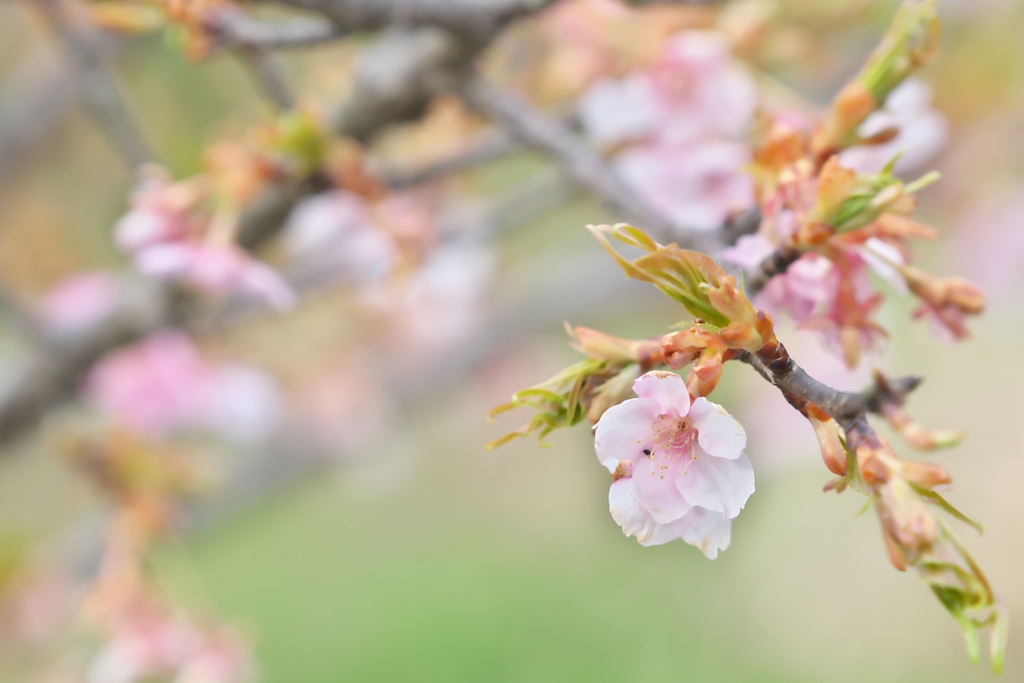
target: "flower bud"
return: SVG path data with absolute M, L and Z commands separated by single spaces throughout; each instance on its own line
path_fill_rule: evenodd
M 879 488 L 879 497 L 876 501 L 876 509 L 884 529 L 902 548 L 914 551 L 923 551 L 939 538 L 939 525 L 927 501 L 902 477 L 893 477 Z
M 833 419 L 820 419 L 828 416 L 808 416 L 808 420 L 814 430 L 819 443 L 823 460 L 829 470 L 834 474 L 844 476 L 848 470 L 847 452 L 843 444 L 845 436 L 841 426 Z
M 646 366 L 650 366 L 662 362 L 661 344 L 656 340 L 630 340 L 617 337 L 595 330 L 580 326 L 569 328 L 567 324 L 567 330 L 576 343 L 578 348 L 590 358 L 618 363 L 629 363 L 634 362 Z
M 862 142 L 857 135 L 857 130 L 867 117 L 883 104 L 889 93 L 912 73 L 932 60 L 938 49 L 939 27 L 934 0 L 908 0 L 901 8 L 884 38 L 856 77 L 842 89 L 833 102 L 831 109 L 814 135 L 812 147 L 819 160 L 852 145 Z

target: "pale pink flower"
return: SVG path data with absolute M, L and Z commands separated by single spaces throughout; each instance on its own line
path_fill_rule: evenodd
M 715 230 L 733 214 L 751 206 L 754 200 L 751 179 L 741 170 L 749 160 L 749 148 L 736 142 L 720 140 L 703 140 L 680 145 L 660 144 L 639 145 L 625 151 L 616 158 L 615 165 L 625 183 L 655 209 L 675 223 L 696 230 Z
M 756 103 L 756 89 L 752 78 L 731 56 L 727 40 L 718 33 L 702 31 L 683 31 L 669 40 L 661 57 L 649 68 L 618 80 L 606 79 L 596 83 L 580 98 L 579 109 L 582 124 L 600 146 L 611 146 L 638 139 L 655 137 L 667 142 L 679 143 L 711 135 L 733 137 L 743 134 L 750 124 Z
M 86 381 L 85 392 L 90 400 L 124 426 L 149 435 L 158 436 L 180 430 L 197 429 L 210 431 L 239 442 L 258 440 L 268 435 L 278 424 L 281 406 L 277 388 L 272 379 L 259 370 L 235 364 L 211 362 L 205 359 L 187 336 L 176 332 L 161 332 L 105 356 L 94 367 Z
M 121 616 L 114 626 L 113 633 L 91 662 L 87 674 L 87 683 L 144 683 L 155 680 L 166 680 L 172 683 L 241 683 L 251 678 L 253 668 L 250 654 L 241 641 L 228 632 L 202 627 L 183 615 L 168 614 L 152 608 L 142 608 Z
M 671 372 L 650 372 L 635 380 L 634 389 L 639 398 L 628 400 L 608 410 L 595 427 L 595 446 L 599 461 L 617 477 L 609 493 L 610 508 L 613 517 L 627 535 L 635 535 L 642 545 L 657 545 L 679 538 L 698 547 L 711 560 L 728 547 L 732 519 L 737 516 L 754 490 L 754 477 L 750 462 L 744 452 L 747 437 L 741 425 L 720 406 L 702 397 L 692 402 L 682 378 Z
M 122 251 L 133 253 L 152 245 L 186 238 L 195 232 L 197 225 L 192 209 L 198 197 L 198 187 L 187 182 L 174 183 L 162 169 L 151 168 L 144 171 L 141 179 L 132 196 L 130 210 L 114 224 L 114 241 Z
M 883 144 L 855 146 L 842 152 L 839 157 L 844 166 L 863 173 L 878 173 L 898 154 L 903 153 L 893 170 L 898 174 L 912 173 L 919 170 L 942 149 L 948 139 L 949 125 L 945 115 L 931 107 L 932 93 L 927 83 L 919 79 L 912 78 L 905 81 L 889 94 L 883 107 L 869 116 L 858 131 L 862 136 L 869 137 L 890 128 L 897 128 L 899 132 L 893 139 Z
M 397 247 L 373 222 L 369 208 L 360 196 L 344 190 L 334 190 L 302 201 L 291 214 L 283 238 L 284 247 L 294 258 L 323 265 L 361 281 L 378 279 L 391 271 L 397 258 Z
M 825 257 L 814 254 L 807 254 L 796 261 L 783 273 L 772 278 L 755 298 L 754 304 L 776 317 L 781 311 L 787 311 L 796 323 L 802 323 L 811 318 L 817 310 L 833 296 L 834 283 L 830 278 L 834 265 Z
M 295 304 L 296 298 L 291 286 L 275 270 L 248 255 L 245 251 L 235 245 L 204 242 L 172 242 L 152 246 L 140 251 L 136 256 L 135 263 L 140 272 L 153 277 L 183 281 L 206 293 L 218 295 L 235 294 L 263 302 L 275 310 L 286 310 Z
M 105 319 L 117 310 L 120 300 L 117 278 L 108 272 L 95 271 L 75 274 L 64 278 L 57 282 L 35 305 L 35 314 L 41 324 L 50 331 L 62 334 L 71 334 L 90 327 Z
M 449 349 L 463 340 L 479 328 L 485 309 L 486 298 L 495 274 L 495 257 L 491 251 L 477 246 L 465 245 L 450 245 L 434 251 L 426 262 L 407 277 L 366 289 L 359 297 L 364 305 L 379 314 L 389 329 L 388 341 L 397 345 L 395 358 L 408 362 L 418 362 L 424 357 Z

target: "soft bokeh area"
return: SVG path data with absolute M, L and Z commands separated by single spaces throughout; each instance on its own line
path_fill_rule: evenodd
M 483 446 L 530 419 L 526 408 L 487 419 L 488 410 L 582 358 L 567 342 L 563 321 L 637 339 L 663 334 L 687 314 L 650 285 L 627 280 L 583 226 L 630 217 L 577 183 L 545 154 L 514 143 L 451 92 L 434 98 L 424 114 L 325 152 L 353 185 L 386 180 L 357 210 L 337 195 L 278 221 L 286 229 L 241 260 L 185 274 L 187 294 L 154 300 L 152 291 L 205 256 L 139 250 L 153 225 L 121 223 L 141 182 L 90 102 L 89 72 L 74 68 L 41 0 L 0 5 L 0 593 L 0 680 L 45 683 L 324 683 L 338 681 L 950 682 L 993 680 L 984 637 L 980 665 L 970 663 L 961 631 L 914 572 L 893 570 L 868 499 L 852 491 L 821 493 L 828 479 L 812 427 L 749 366 L 729 362 L 713 397 L 745 425 L 757 489 L 732 527 L 731 545 L 712 562 L 683 541 L 643 548 L 609 516 L 608 474 L 597 462 L 589 423 L 551 433 L 544 448 L 531 436 L 488 451 Z M 942 238 L 917 246 L 917 265 L 939 275 L 963 274 L 986 291 L 987 306 L 964 340 L 948 344 L 912 315 L 916 304 L 882 283 L 886 350 L 848 371 L 815 331 L 780 317 L 778 335 L 807 372 L 839 389 L 860 391 L 873 370 L 926 378 L 906 404 L 917 423 L 967 433 L 958 447 L 916 455 L 880 418 L 876 425 L 904 457 L 938 462 L 954 475 L 945 497 L 984 525 L 984 534 L 952 521 L 1012 616 L 1003 682 L 1024 680 L 1024 460 L 1020 453 L 1024 376 L 1024 6 L 1012 0 L 943 0 L 941 51 L 901 114 L 926 119 L 903 160 L 910 180 L 936 168 L 943 178 L 921 192 L 918 219 L 938 229 Z M 645 125 L 640 109 L 611 121 L 599 117 L 623 91 L 597 93 L 593 84 L 648 69 L 672 35 L 695 30 L 725 34 L 732 58 L 777 110 L 812 121 L 871 51 L 899 5 L 889 0 L 681 3 L 626 9 L 611 0 L 567 0 L 510 26 L 477 59 L 482 73 L 526 98 L 615 163 L 631 194 L 706 235 L 750 201 L 745 134 L 722 121 L 715 148 L 629 146 L 622 131 Z M 203 51 L 184 29 L 103 33 L 96 44 L 159 170 L 140 177 L 158 189 L 212 168 L 244 209 L 257 203 L 252 175 L 275 176 L 229 144 L 267 144 L 301 167 L 307 132 L 271 126 L 282 109 L 271 101 L 246 48 Z M 147 675 L 95 664 L 111 637 L 97 616 L 138 583 L 228 652 L 244 651 L 246 678 L 220 674 L 214 663 L 177 676 Z M 364 30 L 341 39 L 274 53 L 274 68 L 310 117 L 325 116 L 358 89 L 354 65 L 380 36 Z M 8 404 L 27 367 L 45 374 L 76 353 L 79 330 L 126 304 L 143 328 L 125 327 L 53 391 L 19 412 Z M 483 160 L 419 180 L 411 175 L 478 143 Z M 130 550 L 146 539 L 140 567 L 120 567 L 110 537 Z M 295 13 L 259 2 L 255 12 L 269 22 Z M 707 77 L 710 88 L 729 88 L 731 63 Z M 347 242 L 330 242 L 331 221 L 343 221 Z M 225 199 L 213 213 L 236 218 L 243 213 Z M 80 20 L 103 2 L 69 4 Z M 872 147 L 850 164 L 875 164 Z M 747 95 L 736 85 L 725 111 Z

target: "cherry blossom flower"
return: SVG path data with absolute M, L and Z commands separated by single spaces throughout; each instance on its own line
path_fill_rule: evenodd
M 711 560 L 729 545 L 732 518 L 737 516 L 754 490 L 754 477 L 750 462 L 744 452 L 747 437 L 741 425 L 720 406 L 700 397 L 692 402 L 682 378 L 673 373 L 655 371 L 643 375 L 634 382 L 634 390 L 639 398 L 628 400 L 607 410 L 596 426 L 595 443 L 598 459 L 616 478 L 609 493 L 610 511 L 627 535 L 634 535 L 642 545 L 658 545 L 679 538 L 699 548 Z
M 100 360 L 87 378 L 85 392 L 88 398 L 117 421 L 132 430 L 155 436 L 188 429 L 208 430 L 236 441 L 258 441 L 272 432 L 278 422 L 281 409 L 277 388 L 271 378 L 254 368 L 226 363 L 215 363 L 204 359 L 186 335 L 174 332 L 161 332 L 130 346 L 114 352 Z
M 132 195 L 130 210 L 115 223 L 114 230 L 115 242 L 122 251 L 133 253 L 152 245 L 185 238 L 196 231 L 198 227 L 196 218 L 191 210 L 202 194 L 202 190 L 198 183 L 185 181 L 174 183 L 167 172 L 161 168 L 152 166 L 142 169 L 140 180 Z
M 285 248 L 294 258 L 322 265 L 362 281 L 379 279 L 393 268 L 397 255 L 395 246 L 373 222 L 369 208 L 360 196 L 344 190 L 334 190 L 302 201 L 293 211 L 285 230 L 283 242 Z
M 495 273 L 495 258 L 492 252 L 479 246 L 453 244 L 436 249 L 426 262 L 408 276 L 367 289 L 361 293 L 360 300 L 368 309 L 377 314 L 389 329 L 388 342 L 396 344 L 396 359 L 412 363 L 421 361 L 424 357 L 450 348 L 478 329 L 484 309 L 484 302 Z
M 263 302 L 275 310 L 286 310 L 295 304 L 295 293 L 287 282 L 274 270 L 265 264 L 251 257 L 242 249 L 234 245 L 209 242 L 172 242 L 149 247 L 136 254 L 136 266 L 143 274 L 163 279 L 182 280 L 206 293 L 220 295 L 235 293 Z
M 858 132 L 866 138 L 895 127 L 899 132 L 891 140 L 879 145 L 859 145 L 843 151 L 839 157 L 844 166 L 863 173 L 878 173 L 897 155 L 903 153 L 893 170 L 899 174 L 911 172 L 919 169 L 937 154 L 945 144 L 948 137 L 949 125 L 945 115 L 931 107 L 932 92 L 927 83 L 919 79 L 912 78 L 905 81 L 889 94 L 883 107 L 870 115 L 861 126 Z
M 62 334 L 70 334 L 88 328 L 111 315 L 117 309 L 120 299 L 117 280 L 112 274 L 100 271 L 73 274 L 59 281 L 35 304 L 35 316 L 47 330 Z
M 750 75 L 731 57 L 727 41 L 718 33 L 701 31 L 684 31 L 673 37 L 667 44 L 661 57 L 649 68 L 620 79 L 606 79 L 597 82 L 584 94 L 579 103 L 581 121 L 592 138 L 601 146 L 610 146 L 655 136 L 666 142 L 683 142 L 712 135 L 731 137 L 740 136 L 750 124 L 756 103 L 756 90 Z
M 113 625 L 111 637 L 92 660 L 87 673 L 87 683 L 141 683 L 152 680 L 166 680 L 172 683 L 240 683 L 251 679 L 253 667 L 250 652 L 238 638 L 222 629 L 203 627 L 182 614 L 169 614 L 154 606 L 135 607 L 118 617 Z

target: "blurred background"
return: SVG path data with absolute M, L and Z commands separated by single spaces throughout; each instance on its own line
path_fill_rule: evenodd
M 650 287 L 627 281 L 582 226 L 630 217 L 569 179 L 543 152 L 527 151 L 451 93 L 433 97 L 421 115 L 354 137 L 364 144 L 370 169 L 392 188 L 373 198 L 371 221 L 388 224 L 384 246 L 352 226 L 348 208 L 301 204 L 257 253 L 298 293 L 298 304 L 276 313 L 262 299 L 218 291 L 171 302 L 188 312 L 152 321 L 154 278 L 139 277 L 114 228 L 138 200 L 137 160 L 102 103 L 110 85 L 152 160 L 174 179 L 246 167 L 245 155 L 217 163 L 216 147 L 228 141 L 262 144 L 258 127 L 280 115 L 267 90 L 282 81 L 303 110 L 325 115 L 361 93 L 360 56 L 386 39 L 372 29 L 275 53 L 245 44 L 203 45 L 193 18 L 172 22 L 106 3 L 64 6 L 61 20 L 43 0 L 0 5 L 0 432 L 0 680 L 107 683 L 166 680 L 180 683 L 365 681 L 975 681 L 993 677 L 986 663 L 971 665 L 958 628 L 917 578 L 889 566 L 874 515 L 858 516 L 863 497 L 820 493 L 827 476 L 811 428 L 747 366 L 728 367 L 716 398 L 745 425 L 758 489 L 733 527 L 732 546 L 712 562 L 683 542 L 648 549 L 625 537 L 608 514 L 607 481 L 586 425 L 553 433 L 544 449 L 529 437 L 488 452 L 483 445 L 527 421 L 526 410 L 486 422 L 487 410 L 580 358 L 567 344 L 562 320 L 637 339 L 659 333 L 681 319 L 679 307 Z M 948 498 L 985 524 L 983 537 L 964 527 L 964 537 L 1014 618 L 1024 610 L 1020 427 L 1024 421 L 1021 296 L 1024 291 L 1024 6 L 1011 0 L 944 0 L 941 55 L 918 75 L 932 95 L 913 173 L 938 168 L 944 178 L 921 194 L 920 217 L 943 234 L 919 253 L 931 272 L 966 275 L 986 289 L 990 305 L 966 341 L 951 347 L 911 318 L 912 302 L 891 293 L 880 317 L 892 336 L 886 352 L 845 373 L 814 333 L 786 324 L 780 337 L 809 372 L 843 389 L 860 390 L 873 368 L 926 377 L 908 407 L 927 426 L 964 428 L 964 444 L 932 456 L 955 475 Z M 874 46 L 899 5 L 889 0 L 789 0 L 627 8 L 612 1 L 568 0 L 507 25 L 476 58 L 481 70 L 615 159 L 623 143 L 604 141 L 583 104 L 596 83 L 650 67 L 673 36 L 692 30 L 716 32 L 761 96 L 804 117 L 821 110 Z M 118 588 L 96 589 L 97 573 L 137 582 L 140 570 L 153 599 L 207 629 L 226 629 L 246 672 L 233 677 L 212 665 L 191 674 L 146 674 L 97 665 L 121 632 L 94 615 Z M 80 333 L 118 305 L 139 316 L 54 385 L 20 403 L 29 371 L 45 375 L 82 348 Z M 146 535 L 139 570 L 116 574 L 110 544 L 131 544 Z M 1003 681 L 1024 680 L 1024 634 L 1011 628 Z M 701 215 L 682 213 L 682 222 L 736 217 L 735 193 Z M 263 4 L 250 9 L 264 21 L 292 21 L 297 12 Z M 654 167 L 653 174 L 706 182 L 707 171 Z M 185 474 L 145 462 L 166 452 L 189 463 Z M 733 181 L 719 178 L 689 199 Z

